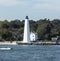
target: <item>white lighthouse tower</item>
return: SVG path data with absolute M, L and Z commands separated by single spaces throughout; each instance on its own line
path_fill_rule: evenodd
M 23 43 L 29 43 L 30 41 L 30 32 L 29 21 L 28 16 L 26 16 L 25 20 L 24 31 Z

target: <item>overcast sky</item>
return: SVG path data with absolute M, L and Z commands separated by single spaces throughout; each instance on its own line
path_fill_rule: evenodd
M 25 16 L 28 15 L 30 19 L 35 19 L 33 20 L 37 19 L 36 20 L 43 18 L 55 19 L 54 18 L 58 19 L 56 18 L 60 19 L 60 0 L 0 0 L 0 20 L 6 19 L 10 20 L 17 19 L 21 19 L 19 20 L 25 19 Z

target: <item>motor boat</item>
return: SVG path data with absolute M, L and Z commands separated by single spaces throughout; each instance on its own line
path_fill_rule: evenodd
M 0 48 L 0 50 L 11 50 L 13 48 L 7 47 L 4 47 Z

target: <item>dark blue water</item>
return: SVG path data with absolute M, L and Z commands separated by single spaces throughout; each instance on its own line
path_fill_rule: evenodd
M 6 50 L 2 51 L 0 49 L 0 61 L 60 61 L 60 45 L 43 45 L 45 46 L 41 45 L 32 45 L 26 46 L 17 45 L 13 46 L 0 46 L 1 47 L 10 47 L 14 49 L 7 51 Z

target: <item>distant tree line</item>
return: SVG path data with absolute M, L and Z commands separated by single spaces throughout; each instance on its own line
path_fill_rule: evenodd
M 33 32 L 37 32 L 38 34 L 39 39 L 43 40 L 47 39 L 45 40 L 51 40 L 51 36 L 52 37 L 60 36 L 60 19 L 55 19 L 51 20 L 46 18 L 38 20 L 35 21 L 33 20 L 30 20 L 29 24 L 30 22 L 30 31 Z M 24 26 L 24 20 L 21 21 L 17 19 L 10 21 L 8 20 L 0 21 L 0 41 L 16 41 L 14 40 L 18 41 L 19 39 L 19 41 L 23 40 L 23 36 Z

